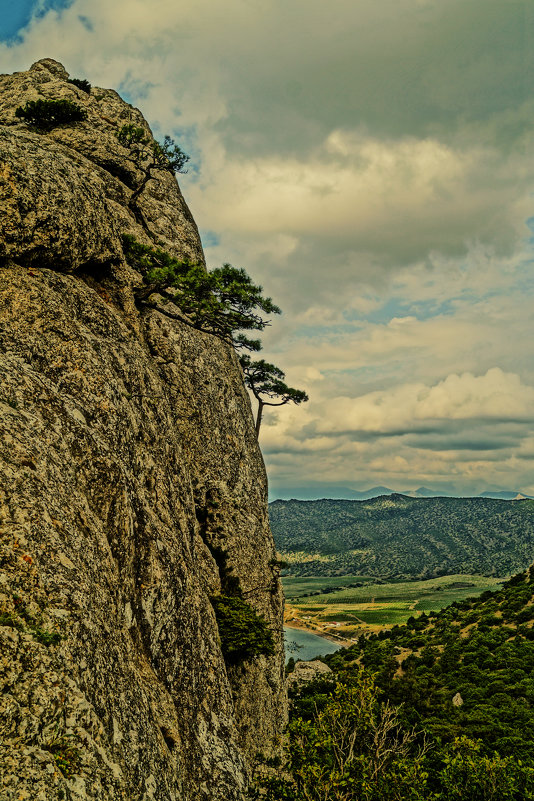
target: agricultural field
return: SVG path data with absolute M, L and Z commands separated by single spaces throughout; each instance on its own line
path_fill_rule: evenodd
M 311 577 L 302 578 L 288 577 L 282 579 L 286 596 L 286 624 L 306 629 L 337 640 L 352 641 L 362 634 L 376 631 L 405 623 L 410 618 L 432 610 L 438 611 L 453 602 L 475 597 L 488 590 L 499 590 L 505 580 L 469 574 L 456 574 L 423 581 L 413 581 L 377 583 L 363 576 Z
M 352 575 L 331 577 L 325 576 L 296 577 L 289 575 L 282 578 L 286 598 L 294 598 L 304 596 L 309 596 L 315 594 L 322 594 L 325 592 L 331 592 L 340 588 L 354 586 L 354 584 L 375 581 L 374 577 L 368 576 L 356 576 Z
M 417 768 L 404 774 L 411 783 L 399 788 L 399 771 L 376 799 L 424 799 L 516 801 L 534 801 L 534 564 L 528 571 L 516 575 L 494 592 L 486 592 L 476 598 L 464 600 L 431 615 L 412 616 L 406 624 L 360 638 L 348 648 L 337 649 L 323 658 L 333 672 L 329 679 L 290 686 L 290 745 L 299 771 L 304 757 L 315 762 L 306 775 L 322 793 L 321 776 L 331 780 L 332 772 L 323 770 L 324 761 L 332 754 L 331 764 L 348 752 L 355 741 L 345 733 L 360 730 L 363 708 L 368 721 L 373 719 L 362 702 L 363 692 L 356 696 L 354 690 L 366 681 L 373 687 L 378 710 L 386 700 L 397 716 L 399 727 L 413 727 L 416 760 L 422 758 Z M 413 779 L 421 775 L 429 780 L 421 792 L 413 792 Z M 420 586 L 416 592 L 428 590 L 427 601 L 432 597 L 431 587 Z M 368 740 L 376 747 L 376 724 Z M 455 586 L 442 588 L 438 593 L 455 593 Z M 458 584 L 460 576 L 449 576 L 446 583 Z M 354 709 L 350 724 L 341 724 Z M 308 798 L 327 797 L 330 784 L 323 795 L 312 795 Z M 398 593 L 406 599 L 406 588 L 400 588 Z M 420 742 L 428 744 L 427 750 L 420 750 Z M 357 788 L 351 797 L 362 797 Z

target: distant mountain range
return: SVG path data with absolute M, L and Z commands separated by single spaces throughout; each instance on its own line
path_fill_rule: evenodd
M 311 500 L 332 499 L 355 500 L 369 500 L 373 498 L 395 494 L 416 498 L 445 497 L 476 497 L 503 500 L 517 500 L 534 497 L 517 490 L 486 491 L 476 495 L 464 492 L 455 492 L 454 490 L 434 489 L 423 487 L 413 490 L 398 491 L 384 486 L 378 486 L 362 491 L 339 485 L 312 483 L 305 486 L 291 486 L 270 491 L 270 500 Z
M 509 575 L 531 564 L 534 557 L 534 505 L 529 498 L 512 503 L 503 499 L 430 497 L 418 498 L 392 493 L 371 499 L 357 500 L 325 499 L 309 501 L 295 500 L 277 500 L 269 505 L 270 521 L 277 549 L 288 563 L 290 575 L 315 576 L 354 575 L 387 578 L 429 578 L 439 575 L 467 573 L 503 576 Z

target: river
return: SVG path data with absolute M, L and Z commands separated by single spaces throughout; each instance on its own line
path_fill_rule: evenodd
M 284 627 L 285 649 L 286 659 L 292 657 L 296 660 L 298 659 L 306 661 L 311 660 L 318 656 L 332 653 L 338 650 L 341 646 L 318 635 L 299 629 Z

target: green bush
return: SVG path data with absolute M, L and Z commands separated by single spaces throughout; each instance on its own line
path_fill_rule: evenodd
M 45 630 L 38 626 L 31 627 L 32 635 L 36 641 L 48 647 L 51 645 L 58 645 L 61 641 L 64 636 L 57 632 L 50 632 Z
M 91 90 L 91 84 L 85 79 L 72 78 L 67 81 L 76 86 L 88 94 L 90 94 Z
M 444 760 L 444 767 L 440 774 L 442 792 L 437 795 L 438 801 L 464 801 L 464 799 L 472 799 L 478 801 L 504 801 L 520 797 L 525 801 L 534 798 L 534 769 L 510 757 L 503 757 L 498 754 L 484 755 L 481 750 L 482 743 L 461 735 L 448 747 Z
M 424 759 L 427 748 L 425 742 L 418 743 L 416 732 L 402 728 L 399 712 L 388 704 L 380 703 L 372 677 L 360 670 L 353 678 L 337 683 L 314 709 L 311 719 L 294 718 L 289 725 L 285 761 L 277 775 L 272 771 L 259 772 L 257 797 L 269 801 L 367 801 L 426 801 L 431 797 L 427 790 L 427 774 L 424 769 Z
M 165 286 L 181 277 L 186 273 L 189 266 L 187 262 L 174 258 L 163 250 L 145 245 L 139 242 L 131 235 L 127 234 L 122 236 L 125 259 L 130 266 L 142 273 L 147 282 L 159 282 Z
M 16 612 L 0 611 L 0 626 L 8 626 L 23 632 L 31 633 L 34 639 L 47 647 L 51 645 L 57 645 L 63 639 L 63 635 L 58 632 L 51 632 L 42 628 L 40 624 L 43 621 L 38 620 L 33 616 L 20 596 L 14 595 L 13 601 Z
M 215 612 L 221 641 L 221 646 L 225 660 L 229 664 L 236 664 L 262 654 L 268 655 L 274 653 L 274 644 L 272 634 L 265 620 L 255 612 L 251 606 L 239 597 L 222 595 L 211 597 L 211 602 Z
M 81 756 L 80 751 L 71 741 L 69 737 L 64 735 L 55 739 L 51 742 L 43 745 L 43 749 L 49 752 L 53 757 L 57 767 L 66 779 L 70 779 L 75 774 L 79 772 L 81 761 Z
M 18 620 L 17 616 L 9 612 L 0 612 L 0 626 L 5 626 L 21 630 L 24 628 L 23 624 Z
M 68 100 L 44 100 L 40 99 L 36 101 L 28 101 L 24 107 L 18 107 L 15 112 L 15 116 L 38 128 L 45 130 L 49 130 L 57 126 L 85 120 L 87 117 L 87 112 L 76 104 Z
M 130 151 L 133 161 L 140 167 L 144 164 L 147 179 L 151 178 L 151 170 L 155 168 L 184 174 L 188 171 L 184 169 L 185 164 L 191 159 L 187 156 L 169 135 L 165 135 L 163 143 L 152 141 L 143 128 L 130 123 L 121 127 L 117 134 L 118 142 Z

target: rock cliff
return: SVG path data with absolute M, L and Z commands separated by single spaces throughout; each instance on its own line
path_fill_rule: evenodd
M 204 258 L 196 227 L 173 175 L 160 169 L 138 199 L 143 225 L 127 205 L 138 175 L 116 137 L 119 126 L 132 122 L 150 132 L 143 116 L 112 91 L 92 88 L 90 95 L 66 81 L 69 76 L 59 63 L 45 58 L 25 72 L 0 77 L 0 729 L 0 800 L 188 801 L 241 799 L 256 753 L 277 750 L 284 714 L 282 626 L 282 596 L 267 515 L 265 470 L 255 436 L 250 405 L 234 350 L 217 338 L 135 303 L 133 289 L 143 281 L 124 261 L 121 243 L 124 232 L 196 262 Z M 225 663 L 210 597 L 222 591 L 229 571 L 239 579 L 245 600 L 267 621 L 275 637 L 275 656 L 259 656 L 229 667 Z M 14 116 L 17 106 L 36 99 L 69 99 L 88 111 L 87 121 L 38 132 Z

